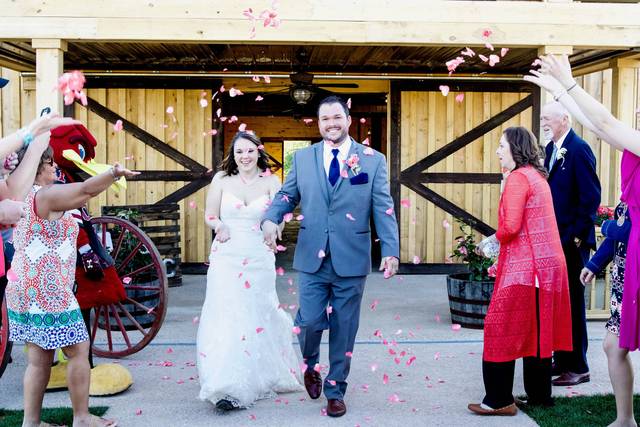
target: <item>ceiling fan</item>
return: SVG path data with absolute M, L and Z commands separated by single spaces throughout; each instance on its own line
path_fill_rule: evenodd
M 267 96 L 273 94 L 279 94 L 284 92 L 288 92 L 289 96 L 296 106 L 302 107 L 307 105 L 312 99 L 333 94 L 333 92 L 323 88 L 359 88 L 358 84 L 354 83 L 313 83 L 314 75 L 306 70 L 309 68 L 310 54 L 304 47 L 299 47 L 295 54 L 295 63 L 292 64 L 295 70 L 289 76 L 291 83 L 287 85 L 282 85 L 282 90 L 268 92 L 263 95 Z

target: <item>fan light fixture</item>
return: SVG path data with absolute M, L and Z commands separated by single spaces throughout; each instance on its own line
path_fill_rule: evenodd
M 312 98 L 313 94 L 309 89 L 302 87 L 296 87 L 291 89 L 290 94 L 294 101 L 299 105 L 306 105 L 308 101 Z

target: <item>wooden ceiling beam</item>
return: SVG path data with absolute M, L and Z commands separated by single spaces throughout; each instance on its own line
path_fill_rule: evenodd
M 490 41 L 499 47 L 533 47 L 549 45 L 569 45 L 579 48 L 615 49 L 640 45 L 640 4 L 562 3 L 515 1 L 460 1 L 438 2 L 437 13 L 425 13 L 423 0 L 409 0 L 393 2 L 386 0 L 369 0 L 366 8 L 357 0 L 308 0 L 304 8 L 298 0 L 282 0 L 278 11 L 283 23 L 279 28 L 265 28 L 258 24 L 255 38 L 249 39 L 251 24 L 242 14 L 243 9 L 252 6 L 249 0 L 213 3 L 209 0 L 168 0 L 156 3 L 113 0 L 106 6 L 102 0 L 86 0 L 82 2 L 44 2 L 37 0 L 23 0 L 19 2 L 9 2 L 3 6 L 3 16 L 0 20 L 0 40 L 26 40 L 34 38 L 60 38 L 72 41 L 89 41 L 93 40 L 127 42 L 142 41 L 187 43 L 352 44 L 454 46 L 484 46 L 483 30 L 492 30 Z

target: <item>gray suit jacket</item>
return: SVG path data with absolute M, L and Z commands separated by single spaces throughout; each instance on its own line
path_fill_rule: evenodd
M 315 273 L 320 267 L 323 259 L 318 256 L 320 250 L 330 253 L 335 272 L 342 277 L 363 276 L 371 272 L 371 238 L 370 219 L 372 215 L 380 241 L 382 257 L 391 256 L 399 257 L 399 246 L 398 227 L 389 190 L 385 156 L 374 150 L 368 155 L 364 153 L 365 147 L 353 140 L 348 157 L 358 154 L 361 169 L 357 175 L 345 165 L 341 166 L 348 171 L 349 178 L 340 177 L 334 188 L 330 185 L 324 168 L 323 151 L 323 142 L 298 150 L 294 155 L 291 169 L 281 189 L 262 218 L 277 224 L 281 222 L 285 214 L 292 212 L 299 203 L 304 217 L 301 223 L 294 259 L 294 269 L 308 273 Z

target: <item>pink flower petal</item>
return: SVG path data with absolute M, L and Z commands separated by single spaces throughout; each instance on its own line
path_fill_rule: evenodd
M 246 126 L 248 126 L 244 123 L 241 123 L 238 127 L 238 131 L 243 132 L 247 131 L 246 130 Z
M 414 254 L 413 261 L 412 259 L 413 264 L 420 264 L 420 260 L 421 261 L 419 256 L 415 255 Z
M 461 103 L 463 102 L 465 96 L 464 93 L 463 93 L 456 95 L 455 100 L 456 102 Z
M 361 124 L 365 124 L 366 122 L 366 118 L 360 118 L 360 120 L 359 120 Z
M 194 318 L 193 316 L 192 322 L 194 325 L 199 323 L 199 316 L 195 316 Z
M 128 285 L 132 281 L 131 277 L 127 277 L 129 276 L 122 278 L 122 283 L 126 285 Z
M 189 206 L 191 209 L 195 209 L 196 207 L 196 202 L 192 200 L 192 201 L 189 202 Z
M 296 216 L 296 220 L 298 221 L 302 221 L 304 219 L 304 215 L 300 214 L 301 215 Z
M 263 327 L 259 327 L 257 328 L 256 329 L 256 333 L 258 334 L 264 331 L 264 328 Z
M 349 351 L 348 350 L 345 354 L 346 357 L 351 358 L 352 358 L 353 354 L 353 353 Z
M 321 249 L 321 250 L 318 251 L 317 257 L 320 258 L 324 258 L 326 255 L 325 251 Z
M 286 246 L 281 245 L 277 245 L 276 250 L 279 252 L 283 252 L 287 250 Z
M 459 331 L 461 329 L 461 325 L 459 324 L 452 324 L 451 327 L 452 330 L 455 331 Z
M 297 335 L 301 333 L 301 328 L 297 326 L 295 326 L 292 328 L 292 332 Z
M 445 218 L 442 222 L 442 224 L 443 228 L 447 229 L 450 228 L 450 224 Z
M 258 82 L 260 81 L 260 77 L 256 75 L 254 75 L 253 77 L 252 75 L 252 79 L 254 82 Z
M 348 171 L 346 169 L 342 169 L 340 173 L 341 177 L 344 178 L 348 178 Z
M 333 386 L 335 386 L 336 385 L 336 381 L 334 380 L 327 380 L 327 382 L 331 384 Z
M 386 373 L 384 374 L 383 375 L 383 384 L 388 384 L 389 378 L 389 377 Z
M 441 90 L 442 95 L 446 97 L 448 94 L 450 90 L 449 86 L 445 85 L 440 85 L 439 88 L 440 92 Z
M 375 310 L 377 305 L 378 305 L 379 301 L 377 299 L 375 300 L 374 300 L 370 306 L 371 311 L 372 310 Z
M 330 315 L 333 311 L 333 307 L 329 305 L 328 307 L 327 305 L 326 311 L 327 315 Z
M 477 56 L 484 62 L 488 62 L 488 58 L 484 55 L 480 54 Z
M 352 221 L 355 221 L 355 218 L 351 215 L 353 214 L 348 213 L 344 216 L 346 216 L 346 218 Z
M 370 147 L 366 147 L 363 151 L 364 154 L 369 156 L 373 156 L 374 154 L 374 150 Z
M 203 98 L 199 100 L 199 103 L 202 108 L 206 108 L 208 105 L 208 101 L 205 99 Z
M 282 267 L 278 267 L 276 270 L 276 274 L 279 276 L 283 276 L 285 272 L 285 269 Z
M 138 409 L 135 411 L 135 415 L 139 416 L 140 415 L 142 414 L 142 409 Z
M 509 49 L 510 48 L 506 48 L 502 47 L 500 52 L 500 56 L 503 57 L 508 53 Z
M 384 212 L 388 215 L 393 215 L 394 213 L 394 212 L 393 208 L 389 208 Z
M 462 55 L 466 56 L 471 57 L 475 56 L 475 52 L 471 49 L 468 47 L 466 47 L 465 50 L 461 51 L 461 55 Z
M 293 213 L 288 213 L 283 216 L 283 218 L 284 222 L 288 223 L 289 222 L 293 219 Z
M 494 51 L 494 48 L 492 44 L 488 42 L 486 42 L 485 45 L 485 47 L 492 51 Z
M 406 363 L 407 366 L 411 366 L 412 363 L 416 360 L 416 356 L 411 356 Z
M 348 98 L 347 102 L 346 103 L 348 108 L 351 109 L 351 107 L 352 103 L 351 98 Z
M 307 125 L 308 125 L 312 123 L 313 123 L 313 119 L 308 118 L 304 118 L 306 119 L 303 119 L 303 122 Z
M 115 124 L 113 126 L 114 131 L 117 132 L 121 131 L 123 128 L 123 124 L 122 120 L 117 120 Z
M 492 34 L 492 30 L 488 29 L 484 29 L 482 35 L 483 38 L 487 38 L 491 36 Z
M 244 287 L 247 289 L 251 288 L 250 282 L 247 280 L 246 282 L 245 280 Z
M 401 206 L 405 208 L 409 208 L 411 205 L 410 200 L 408 199 L 401 199 Z
M 258 102 L 263 100 L 265 98 L 261 97 L 263 96 L 257 95 L 255 99 L 255 101 L 257 101 Z
M 366 146 L 370 145 L 369 138 L 367 137 L 368 138 L 364 138 L 366 139 L 361 142 L 361 143 Z
M 489 58 L 489 65 L 492 67 L 496 64 L 500 62 L 500 58 L 498 55 L 492 54 Z

